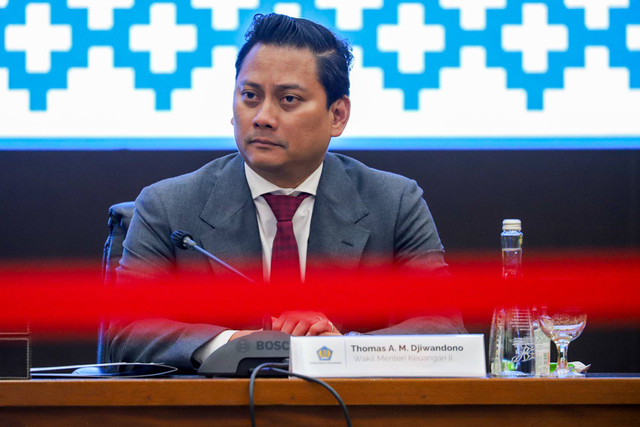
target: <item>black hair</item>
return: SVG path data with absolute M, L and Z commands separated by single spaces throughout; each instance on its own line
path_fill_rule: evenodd
M 245 35 L 246 42 L 239 51 L 235 65 L 237 78 L 245 57 L 254 46 L 259 43 L 281 47 L 291 47 L 301 49 L 308 49 L 316 56 L 317 76 L 327 95 L 327 109 L 338 99 L 345 95 L 349 96 L 349 72 L 353 57 L 349 43 L 345 40 L 338 37 L 331 31 L 320 24 L 301 18 L 294 18 L 284 15 L 272 13 L 267 15 L 257 14 L 253 17 L 252 23 Z

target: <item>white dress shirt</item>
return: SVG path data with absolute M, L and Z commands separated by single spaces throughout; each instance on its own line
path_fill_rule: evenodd
M 262 247 L 263 274 L 266 281 L 270 276 L 272 249 L 277 229 L 277 221 L 271 209 L 262 195 L 266 194 L 287 195 L 297 196 L 301 193 L 307 193 L 311 195 L 303 200 L 292 218 L 293 229 L 298 248 L 301 276 L 304 280 L 306 267 L 307 249 L 312 215 L 317 189 L 322 171 L 322 164 L 304 181 L 295 188 L 281 188 L 263 178 L 255 172 L 245 163 L 245 174 L 256 208 L 258 225 Z
M 317 190 L 323 167 L 322 163 L 305 181 L 295 188 L 281 188 L 263 178 L 254 171 L 245 163 L 244 168 L 246 177 L 256 209 L 260 238 L 262 247 L 263 277 L 268 282 L 270 275 L 272 249 L 277 229 L 277 221 L 271 209 L 262 195 L 270 193 L 278 195 L 291 195 L 296 196 L 301 193 L 307 193 L 311 195 L 302 201 L 292 219 L 293 228 L 298 248 L 301 276 L 303 280 L 305 276 L 308 242 L 310 231 L 311 219 Z M 238 330 L 225 330 L 194 352 L 194 359 L 200 362 L 220 347 L 228 342 L 231 337 Z

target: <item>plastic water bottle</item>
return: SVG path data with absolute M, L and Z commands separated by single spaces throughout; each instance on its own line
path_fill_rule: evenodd
M 490 375 L 495 376 L 533 376 L 535 372 L 535 351 L 534 332 L 531 311 L 527 308 L 511 307 L 507 308 L 501 307 L 494 310 L 492 321 L 489 349 Z M 502 279 L 508 281 L 522 277 L 522 249 L 523 237 L 521 221 L 517 219 L 504 219 L 501 236 L 502 258 Z

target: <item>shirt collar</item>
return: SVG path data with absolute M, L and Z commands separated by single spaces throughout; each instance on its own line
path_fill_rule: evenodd
M 299 185 L 295 188 L 282 188 L 268 181 L 259 175 L 248 166 L 245 161 L 244 166 L 245 174 L 251 193 L 252 197 L 254 200 L 264 194 L 271 193 L 289 195 L 297 195 L 301 193 L 307 193 L 315 196 L 316 194 L 323 167 L 323 163 L 307 178 Z

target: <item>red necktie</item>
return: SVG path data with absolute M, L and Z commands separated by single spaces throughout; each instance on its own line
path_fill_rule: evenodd
M 265 194 L 263 196 L 265 200 L 272 210 L 277 220 L 277 229 L 272 249 L 271 264 L 271 281 L 280 279 L 283 275 L 293 277 L 300 279 L 300 268 L 298 248 L 293 229 L 292 219 L 301 202 L 310 194 L 302 193 L 296 196 Z

